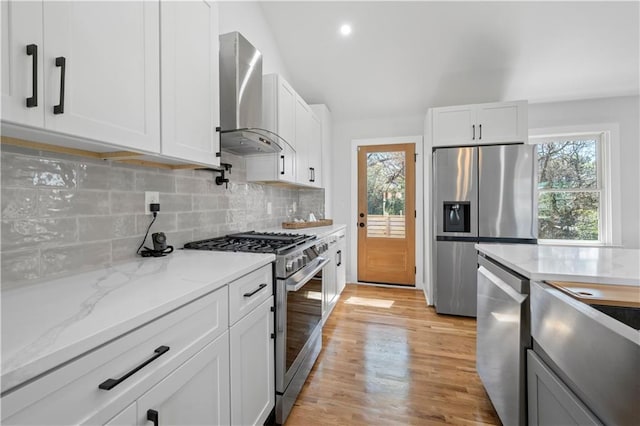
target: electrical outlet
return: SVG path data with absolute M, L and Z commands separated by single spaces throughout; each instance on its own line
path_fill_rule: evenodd
M 151 214 L 150 210 L 149 205 L 155 203 L 159 204 L 160 203 L 159 198 L 159 192 L 146 191 L 145 194 L 145 203 L 144 207 L 145 211 L 145 214 Z

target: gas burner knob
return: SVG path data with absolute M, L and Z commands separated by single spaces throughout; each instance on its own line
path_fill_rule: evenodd
M 295 260 L 291 261 L 287 261 L 286 264 L 285 268 L 287 272 L 292 272 L 294 268 L 294 264 Z

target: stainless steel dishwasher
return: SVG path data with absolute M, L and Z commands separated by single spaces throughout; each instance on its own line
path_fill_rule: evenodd
M 526 425 L 526 349 L 532 345 L 529 329 L 529 280 L 499 264 L 495 261 L 480 254 L 478 260 L 477 282 L 478 286 L 477 313 L 477 370 L 491 401 L 503 424 L 508 425 Z

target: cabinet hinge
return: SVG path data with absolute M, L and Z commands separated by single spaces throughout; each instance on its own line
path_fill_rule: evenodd
M 414 275 L 417 274 L 417 267 L 414 267 Z
M 417 158 L 418 154 L 416 153 L 414 153 L 414 162 L 417 162 Z
M 221 152 L 216 152 L 216 157 L 221 157 Z
M 414 210 L 414 218 L 417 218 L 417 212 L 418 211 Z
M 275 333 L 271 333 L 271 339 L 275 339 L 276 336 Z
M 275 312 L 275 307 L 273 306 L 271 306 L 270 309 L 271 312 Z

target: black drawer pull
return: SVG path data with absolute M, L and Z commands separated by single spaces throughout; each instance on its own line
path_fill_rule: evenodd
M 167 346 L 161 346 L 154 350 L 154 355 L 118 379 L 113 379 L 111 378 L 106 380 L 99 385 L 99 389 L 110 390 L 134 374 L 167 352 L 170 348 Z
M 479 128 L 479 140 L 483 139 L 482 138 L 482 126 L 480 123 Z
M 158 426 L 159 424 L 159 415 L 158 411 L 150 409 L 148 410 L 147 411 L 147 421 L 152 421 L 154 426 Z
M 247 293 L 246 293 L 242 296 L 247 297 L 251 297 L 267 286 L 267 284 L 265 283 L 261 283 L 258 288 L 251 292 Z
M 33 56 L 32 63 L 32 97 L 26 98 L 26 106 L 29 108 L 37 106 L 37 90 L 38 92 L 37 84 L 38 76 L 37 78 L 38 68 L 38 48 L 36 44 L 30 44 L 26 46 L 26 52 L 28 56 Z
M 473 134 L 472 139 L 473 140 L 475 140 L 475 125 L 472 125 Z
M 64 101 L 65 83 L 66 57 L 55 57 L 55 67 L 61 67 L 60 93 L 60 103 L 54 106 L 54 114 L 64 114 Z

